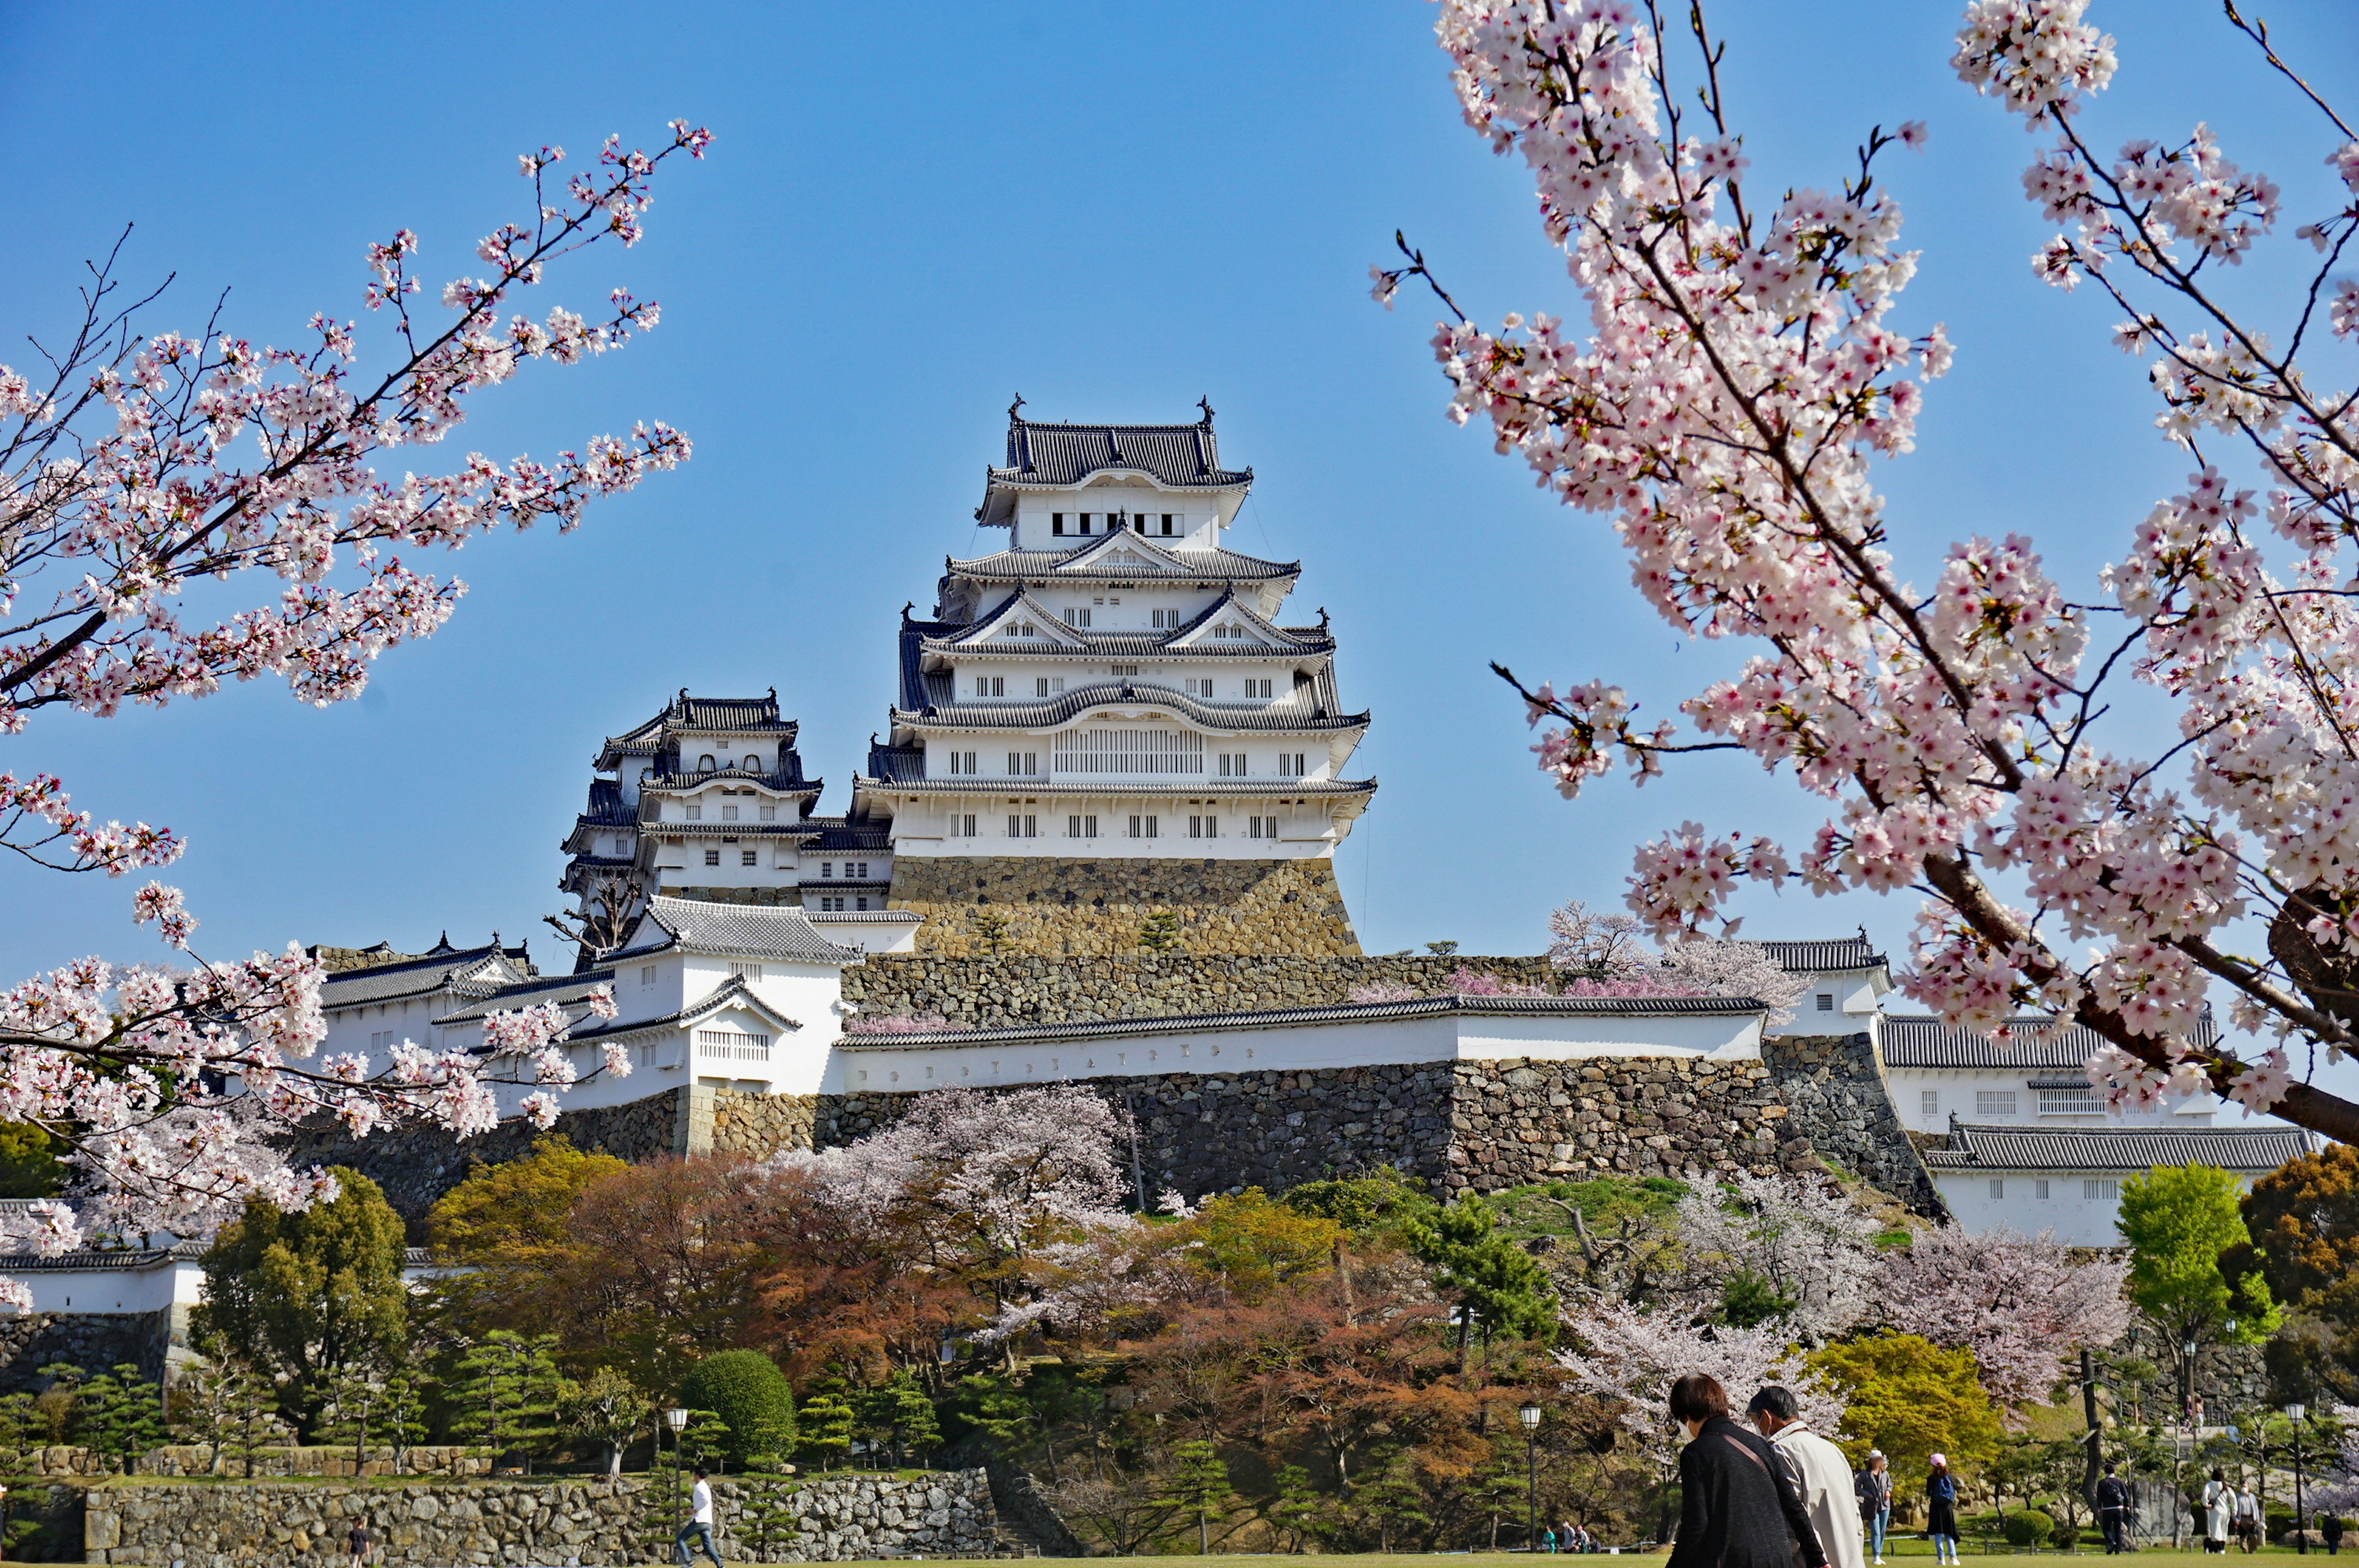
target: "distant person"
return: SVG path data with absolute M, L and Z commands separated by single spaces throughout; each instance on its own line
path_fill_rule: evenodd
M 1748 1417 L 1777 1450 L 1799 1492 L 1832 1568 L 1865 1568 L 1852 1472 L 1839 1447 L 1806 1426 L 1790 1390 L 1772 1384 L 1757 1391 L 1747 1407 Z
M 2104 1474 L 2095 1487 L 2095 1505 L 2107 1554 L 2118 1554 L 2127 1550 L 2127 1531 L 2131 1503 L 2129 1488 L 2117 1476 L 2117 1464 L 2108 1461 L 2104 1467 Z
M 2336 1513 L 2328 1513 L 2320 1521 L 2321 1532 L 2329 1556 L 2337 1555 L 2344 1531 L 2343 1519 Z
M 2204 1487 L 2201 1498 L 2205 1517 L 2204 1550 L 2207 1554 L 2226 1552 L 2233 1515 L 2234 1491 L 2225 1481 L 2223 1469 L 2214 1468 Z
M 1958 1529 L 1955 1511 L 1956 1483 L 1948 1467 L 1945 1455 L 1938 1452 L 1930 1455 L 1926 1495 L 1928 1502 L 1928 1535 L 1936 1549 L 1937 1563 L 1954 1563 L 1959 1561 Z
M 1557 1535 L 1552 1528 L 1543 1530 L 1541 1536 L 1541 1548 L 1546 1553 L 1554 1554 L 1557 1550 Z
M 1690 1439 L 1680 1453 L 1679 1469 L 1682 1498 L 1679 1530 L 1667 1568 L 1791 1568 L 1798 1547 L 1803 1568 L 1828 1568 L 1827 1555 L 1783 1461 L 1767 1439 L 1731 1420 L 1725 1390 L 1712 1377 L 1698 1374 L 1680 1378 L 1669 1389 L 1669 1411 Z
M 1886 1538 L 1890 1521 L 1892 1486 L 1887 1459 L 1881 1450 L 1870 1449 L 1866 1467 L 1860 1472 L 1854 1487 L 1862 1523 L 1869 1536 L 1875 1564 L 1883 1564 Z
M 373 1550 L 373 1536 L 364 1517 L 355 1520 L 348 1534 L 349 1568 L 367 1568 Z
M 2241 1483 L 2233 1503 L 2233 1527 L 2234 1538 L 2247 1554 L 2258 1551 L 2263 1532 L 2262 1509 L 2251 1482 L 2247 1480 Z
M 676 1558 L 679 1568 L 687 1568 L 692 1560 L 690 1537 L 700 1537 L 702 1547 L 715 1568 L 725 1568 L 714 1544 L 714 1513 L 713 1499 L 706 1468 L 700 1464 L 693 1470 L 695 1483 L 690 1498 L 691 1517 L 676 1536 Z

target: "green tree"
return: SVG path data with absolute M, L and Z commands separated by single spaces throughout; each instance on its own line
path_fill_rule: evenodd
M 1037 1412 L 1023 1390 L 1004 1375 L 995 1372 L 967 1374 L 956 1385 L 959 1412 L 969 1427 L 984 1435 L 995 1451 L 1010 1454 L 1021 1447 L 1036 1427 Z
M 339 1196 L 291 1214 L 261 1198 L 250 1199 L 239 1219 L 223 1228 L 203 1258 L 207 1302 L 196 1310 L 196 1329 L 243 1360 L 288 1374 L 284 1406 L 305 1433 L 338 1377 L 399 1360 L 407 1346 L 408 1293 L 402 1277 L 405 1241 L 402 1225 L 375 1184 L 354 1171 L 338 1169 Z
M 1479 1329 L 1486 1352 L 1493 1336 L 1503 1331 L 1536 1338 L 1551 1333 L 1556 1321 L 1557 1298 L 1543 1269 L 1532 1256 L 1498 1229 L 1493 1210 L 1478 1197 L 1465 1196 L 1404 1227 L 1408 1251 L 1432 1270 L 1435 1291 L 1458 1303 L 1457 1357 L 1461 1372 L 1466 1368 L 1471 1336 Z
M 707 1357 L 690 1372 L 681 1388 L 685 1404 L 712 1412 L 728 1426 L 730 1436 L 722 1452 L 739 1469 L 746 1468 L 754 1455 L 783 1455 L 794 1441 L 794 1406 L 792 1391 L 775 1362 L 759 1351 L 733 1348 Z
M 453 1426 L 492 1450 L 495 1457 L 510 1451 L 522 1454 L 528 1474 L 533 1454 L 547 1448 L 557 1432 L 557 1405 L 562 1379 L 555 1360 L 556 1336 L 527 1336 L 504 1330 L 493 1330 L 458 1357 L 450 1392 L 459 1412 Z
M 1346 1238 L 1345 1227 L 1331 1218 L 1307 1214 L 1268 1198 L 1259 1187 L 1251 1187 L 1242 1193 L 1209 1198 L 1181 1229 L 1186 1265 L 1223 1281 L 1231 1292 L 1247 1302 L 1256 1301 L 1273 1288 L 1331 1267 L 1335 1247 Z
M 854 1401 L 859 1433 L 873 1454 L 889 1449 L 906 1465 L 913 1455 L 926 1454 L 941 1440 L 934 1404 L 913 1375 L 907 1368 L 897 1370 L 885 1383 L 863 1392 Z
M 2279 1325 L 2281 1314 L 2258 1268 L 2232 1278 L 2222 1268 L 2223 1255 L 2249 1245 L 2250 1236 L 2240 1210 L 2241 1184 L 2234 1175 L 2222 1169 L 2192 1163 L 2162 1167 L 2123 1180 L 2117 1225 L 2133 1255 L 2125 1292 L 2132 1303 L 2157 1324 L 2174 1357 L 2184 1360 L 2183 1344 L 2193 1342 L 2200 1351 L 2206 1343 L 2260 1345 Z M 2181 1365 L 2181 1376 L 2191 1376 L 2192 1368 Z
M 528 1154 L 502 1163 L 474 1165 L 466 1179 L 439 1199 L 428 1213 L 428 1243 L 443 1258 L 455 1263 L 528 1266 L 570 1249 L 567 1219 L 581 1193 L 598 1179 L 627 1169 L 626 1162 L 607 1154 L 579 1152 L 562 1134 L 537 1138 Z
M 620 1476 L 624 1451 L 640 1430 L 653 1401 L 624 1374 L 611 1368 L 600 1368 L 586 1379 L 566 1385 L 560 1400 L 560 1423 L 567 1433 L 602 1445 L 607 1475 Z
M 1883 1449 L 1895 1473 L 1922 1473 L 1931 1452 L 1945 1452 L 1953 1469 L 1980 1465 L 1995 1453 L 2001 1437 L 2001 1425 L 1968 1349 L 1941 1349 L 1919 1336 L 1888 1332 L 1827 1346 L 1811 1357 L 1811 1363 L 1844 1398 L 1847 1408 L 1838 1438 L 1854 1466 L 1864 1465 L 1869 1447 Z
M 1360 1175 L 1300 1183 L 1288 1189 L 1280 1201 L 1295 1212 L 1336 1221 L 1356 1238 L 1395 1242 L 1408 1225 L 1430 1216 L 1439 1206 L 1432 1198 L 1400 1172 L 1390 1166 L 1378 1166 Z
M 2298 1316 L 2267 1349 L 2271 1368 L 2288 1401 L 2359 1403 L 2359 1149 L 2345 1143 L 2330 1143 L 2259 1178 L 2239 1206 L 2251 1238 L 2251 1267 L 2258 1268 L 2276 1300 L 2298 1309 Z M 2234 1247 L 2223 1259 L 2223 1272 L 2235 1278 L 2247 1271 Z
M 1212 1442 L 1192 1439 L 1177 1444 L 1172 1453 L 1172 1467 L 1163 1478 L 1161 1500 L 1171 1506 L 1180 1517 L 1192 1519 L 1199 1530 L 1199 1554 L 1210 1554 L 1210 1524 L 1216 1519 L 1225 1519 L 1236 1501 L 1227 1467 Z
M 1308 1470 L 1298 1465 L 1288 1465 L 1277 1473 L 1275 1494 L 1263 1505 L 1261 1511 L 1282 1539 L 1289 1554 L 1299 1554 L 1313 1533 L 1326 1504 L 1324 1497 L 1314 1485 Z M 1495 1549 L 1495 1528 L 1493 1544 Z
M 1174 950 L 1180 946 L 1179 917 L 1175 911 L 1159 911 L 1149 915 L 1142 922 L 1138 941 L 1139 946 L 1147 951 L 1159 954 Z
M 135 1364 L 124 1363 L 91 1379 L 81 1388 L 84 1444 L 105 1458 L 113 1460 L 123 1474 L 129 1475 L 136 1469 L 138 1457 L 155 1448 L 167 1434 L 160 1386 L 147 1380 Z
M 754 1547 L 750 1556 L 759 1563 L 775 1563 L 801 1530 L 799 1516 L 793 1510 L 793 1487 L 776 1480 L 748 1480 L 741 1482 L 734 1530 L 738 1539 Z
M 858 1418 L 853 1407 L 836 1390 L 824 1390 L 813 1393 L 803 1402 L 798 1422 L 798 1445 L 807 1463 L 815 1460 L 824 1474 L 834 1463 L 847 1461 L 853 1441 Z
M 0 1198 L 36 1198 L 55 1196 L 62 1191 L 68 1171 L 57 1156 L 58 1141 L 39 1126 L 27 1123 L 0 1123 Z

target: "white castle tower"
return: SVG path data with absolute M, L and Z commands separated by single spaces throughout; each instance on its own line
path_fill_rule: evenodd
M 1251 485 L 1252 471 L 1221 467 L 1209 404 L 1198 423 L 1169 426 L 1049 425 L 1025 420 L 1011 407 L 1006 466 L 988 469 L 979 523 L 1009 530 L 1009 547 L 973 560 L 949 559 L 931 619 L 902 618 L 897 703 L 855 790 L 850 822 L 886 827 L 893 853 L 893 906 L 926 914 L 918 946 L 939 950 L 1128 951 L 1170 944 L 1196 951 L 1357 952 L 1331 862 L 1376 785 L 1343 776 L 1369 719 L 1338 700 L 1328 624 L 1284 625 L 1279 616 L 1300 568 L 1231 552 L 1222 542 Z

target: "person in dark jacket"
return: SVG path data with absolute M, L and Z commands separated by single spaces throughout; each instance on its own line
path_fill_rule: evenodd
M 2095 1487 L 2095 1506 L 2103 1531 L 2107 1554 L 2119 1554 L 2127 1549 L 2127 1530 L 2131 1501 L 2129 1487 L 2118 1477 L 2116 1463 L 2108 1461 L 2104 1465 L 2104 1475 Z
M 1768 1441 L 1731 1419 L 1725 1390 L 1709 1376 L 1692 1375 L 1675 1380 L 1669 1390 L 1670 1415 L 1686 1429 L 1690 1440 L 1680 1454 L 1681 1515 L 1668 1568 L 1792 1568 L 1798 1547 L 1802 1568 L 1826 1568 L 1828 1559 L 1799 1495 Z
M 1956 1486 L 1943 1454 L 1936 1452 L 1930 1456 L 1927 1487 L 1928 1511 L 1927 1535 L 1935 1547 L 1937 1564 L 1955 1564 L 1958 1561 L 1958 1528 L 1955 1512 Z

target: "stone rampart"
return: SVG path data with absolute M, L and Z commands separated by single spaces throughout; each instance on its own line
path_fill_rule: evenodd
M 1865 1032 L 1848 1035 L 1770 1037 L 1764 1042 L 1764 1055 L 1781 1100 L 1807 1132 L 1818 1155 L 1850 1174 L 1860 1177 L 1919 1215 L 1946 1221 L 1950 1214 L 1892 1102 L 1870 1037 Z
M 1358 956 L 1360 949 L 1330 860 L 1157 860 L 902 856 L 896 859 L 888 906 L 926 915 L 916 939 L 920 951 L 957 956 L 989 954 L 994 945 L 977 915 L 997 915 L 1007 923 L 996 940 L 999 952 L 1062 957 L 1137 954 L 1150 917 L 1168 913 L 1177 917 L 1173 935 L 1178 951 L 1204 954 L 1282 952 L 1321 957 Z
M 92 1563 L 185 1564 L 185 1568 L 310 1568 L 343 1555 L 345 1536 L 356 1521 L 369 1524 L 387 1568 L 512 1563 L 634 1564 L 669 1560 L 671 1533 L 669 1499 L 647 1498 L 648 1482 L 630 1478 L 499 1483 L 175 1485 L 99 1485 L 82 1498 L 82 1561 Z M 714 1486 L 722 1556 L 732 1562 L 788 1563 L 901 1557 L 970 1558 L 995 1554 L 996 1520 L 984 1472 L 975 1469 L 908 1478 L 850 1474 L 781 1485 L 719 1479 Z M 751 1486 L 780 1486 L 788 1518 L 773 1529 L 767 1549 L 745 1507 Z
M 126 1363 L 139 1367 L 142 1376 L 155 1381 L 162 1379 L 169 1349 L 174 1314 L 167 1308 L 145 1313 L 38 1313 L 0 1316 L 0 1394 L 45 1390 L 51 1381 L 43 1369 L 61 1362 L 92 1375 Z
M 1168 1016 L 1342 1004 L 1355 987 L 1386 984 L 1437 993 L 1460 966 L 1520 984 L 1542 984 L 1556 975 L 1543 957 L 1311 957 L 1286 952 L 1225 954 L 1185 952 L 1063 957 L 1018 953 L 974 957 L 929 953 L 875 955 L 843 972 L 843 999 L 870 1015 L 940 1015 L 960 1028 L 1020 1027 L 1125 1017 Z

